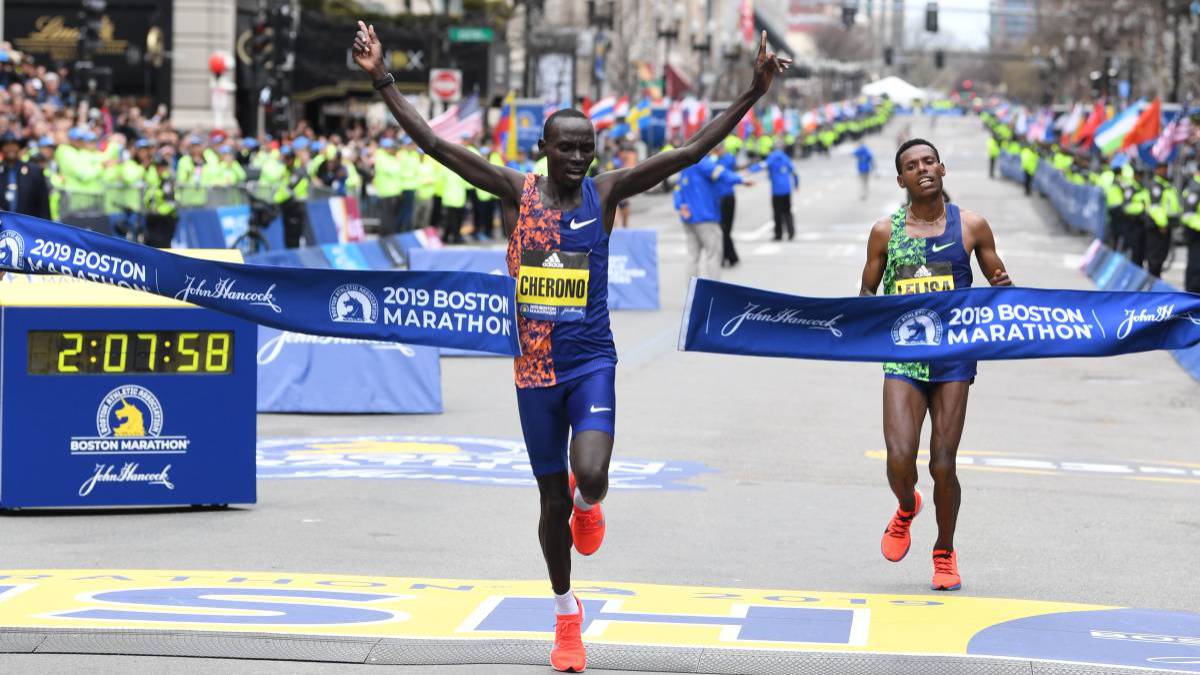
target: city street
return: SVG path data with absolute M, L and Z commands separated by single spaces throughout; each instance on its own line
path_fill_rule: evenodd
M 658 193 L 634 199 L 631 225 L 658 232 L 662 308 L 647 312 L 614 312 L 612 320 L 619 356 L 614 484 L 604 504 L 608 532 L 602 549 L 592 558 L 575 557 L 576 589 L 585 601 L 627 597 L 624 612 L 732 616 L 746 630 L 760 605 L 807 604 L 872 613 L 854 615 L 846 640 L 799 640 L 769 653 L 854 652 L 864 673 L 866 653 L 975 655 L 1200 671 L 1199 627 L 1196 552 L 1200 535 L 1197 383 L 1164 350 L 1112 358 L 982 362 L 973 388 L 959 459 L 963 495 L 956 542 L 964 589 L 932 598 L 930 552 L 935 535 L 931 480 L 923 468 L 920 484 L 929 501 L 913 527 L 913 550 L 899 565 L 881 559 L 878 539 L 896 505 L 884 473 L 880 365 L 682 353 L 675 348 L 686 291 L 684 234 L 667 195 Z M 512 583 L 511 595 L 550 598 L 536 535 L 538 496 L 526 471 L 520 485 L 494 485 L 485 466 L 462 481 L 436 459 L 483 439 L 520 443 L 510 359 L 442 358 L 444 414 L 398 416 L 258 415 L 258 439 L 303 439 L 295 447 L 319 455 L 419 456 L 429 470 L 395 478 L 259 478 L 257 504 L 220 510 L 126 510 L 117 515 L 82 512 L 19 512 L 0 515 L 5 570 L 90 570 L 136 589 L 151 583 L 124 570 L 191 571 L 196 578 L 249 578 L 268 588 L 289 588 L 282 578 L 389 578 L 441 580 L 444 587 Z M 897 134 L 905 127 L 937 145 L 948 171 L 944 185 L 956 204 L 986 216 L 1016 285 L 1076 289 L 1093 288 L 1077 266 L 1090 240 L 1064 231 L 1048 202 L 999 177 L 988 179 L 984 131 L 975 117 L 940 119 L 900 116 L 868 141 L 878 165 L 867 199 L 861 201 L 851 145 L 839 145 L 831 156 L 796 161 L 802 185 L 792 200 L 798 233 L 794 241 L 771 242 L 769 186 L 761 174 L 745 174 L 755 185 L 739 189 L 735 235 L 742 261 L 723 281 L 814 297 L 857 295 L 870 224 L 900 204 L 893 163 Z M 1131 639 L 1091 635 L 1095 650 L 1062 625 L 1027 629 L 1059 632 L 1075 651 L 1022 653 L 964 647 L 975 629 L 955 629 L 956 618 L 907 619 L 903 596 L 953 604 L 966 617 L 988 614 L 978 627 L 1063 609 L 1154 609 L 1160 652 L 1120 652 Z M 0 655 L 0 669 L 8 672 L 182 668 L 195 672 L 349 672 L 358 656 L 313 658 L 347 663 L 273 663 L 272 659 L 305 659 L 302 649 L 244 653 L 230 645 L 228 656 L 254 656 L 264 662 L 77 655 Z M 596 643 L 665 645 L 640 652 L 596 649 L 593 671 L 673 669 L 669 646 L 716 642 L 716 629 L 655 625 L 653 634 L 612 617 L 593 631 Z M 414 672 L 549 673 L 545 662 L 519 655 L 492 665 L 429 667 L 453 660 L 455 649 L 415 611 L 400 637 L 442 639 L 439 656 L 408 662 Z M 127 643 L 132 654 L 216 656 L 178 642 L 154 647 L 153 631 L 181 627 L 145 625 L 151 637 Z M 752 672 L 766 648 L 756 643 L 719 667 Z M 674 603 L 678 587 L 713 589 L 709 611 L 697 600 Z M 102 639 L 63 640 L 60 651 L 103 652 Z M 310 635 L 303 627 L 248 626 L 236 629 Z M 552 629 L 547 612 L 545 632 L 529 634 L 543 654 Z M 322 632 L 327 636 L 390 635 L 373 629 Z M 329 584 L 312 588 L 368 592 L 371 585 Z M 738 606 L 734 588 L 764 600 Z M 805 672 L 844 672 L 807 661 Z M 1025 607 L 975 598 L 1042 602 Z M 1165 277 L 1179 286 L 1179 262 Z M 370 372 L 346 372 L 345 378 L 371 378 Z

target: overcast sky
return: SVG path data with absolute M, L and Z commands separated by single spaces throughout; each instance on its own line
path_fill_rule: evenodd
M 939 0 L 939 43 L 970 49 L 981 49 L 987 47 L 987 36 L 990 24 L 989 0 Z M 926 0 L 906 0 L 905 5 L 907 22 L 911 30 L 924 28 Z

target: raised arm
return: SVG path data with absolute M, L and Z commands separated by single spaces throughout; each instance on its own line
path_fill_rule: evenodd
M 496 165 L 462 145 L 445 141 L 437 136 L 417 111 L 404 98 L 392 83 L 379 89 L 384 101 L 393 116 L 404 130 L 425 153 L 464 179 L 473 186 L 491 193 L 512 203 L 518 203 L 524 176 L 509 168 Z M 354 45 L 354 60 L 377 83 L 389 75 L 383 65 L 383 49 L 373 27 L 359 20 Z
M 887 261 L 887 250 L 891 232 L 891 223 L 889 219 L 885 218 L 879 220 L 873 225 L 869 236 L 867 248 L 867 259 L 862 274 L 860 285 L 860 296 L 871 296 L 875 295 L 882 280 Z
M 766 31 L 761 34 L 753 81 L 750 88 L 744 92 L 720 115 L 704 126 L 682 147 L 658 154 L 632 168 L 610 172 L 597 179 L 598 183 L 609 183 L 610 190 L 608 199 L 620 201 L 649 189 L 676 173 L 700 160 L 718 143 L 723 141 L 759 98 L 768 91 L 775 75 L 784 71 L 791 65 L 791 59 L 778 56 L 766 49 Z

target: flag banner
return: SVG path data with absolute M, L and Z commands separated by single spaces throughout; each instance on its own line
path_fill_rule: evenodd
M 169 297 L 282 330 L 315 335 L 394 341 L 410 344 L 469 349 L 511 355 L 520 354 L 516 326 L 515 283 L 511 277 L 467 272 L 401 271 L 359 271 L 261 266 L 194 259 L 46 220 L 0 211 L 0 269 L 23 273 L 65 275 Z
M 679 335 L 679 350 L 687 351 L 845 361 L 891 362 L 926 362 L 1105 356 L 1162 349 L 1180 349 L 1200 344 L 1200 295 L 1177 292 L 1119 292 L 1021 288 L 977 288 L 922 294 L 840 298 L 812 298 L 772 292 L 703 279 L 692 279 Z

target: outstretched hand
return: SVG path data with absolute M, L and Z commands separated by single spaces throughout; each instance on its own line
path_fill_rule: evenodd
M 755 62 L 752 89 L 760 94 L 765 94 L 769 89 L 776 74 L 784 72 L 792 64 L 792 59 L 787 57 L 781 57 L 774 53 L 767 51 L 767 31 L 762 31 L 760 35 L 760 43 Z
M 383 64 L 383 51 L 382 46 L 374 30 L 373 25 L 370 26 L 359 20 L 353 48 L 353 55 L 355 63 L 373 78 L 378 79 L 384 76 L 385 72 Z

